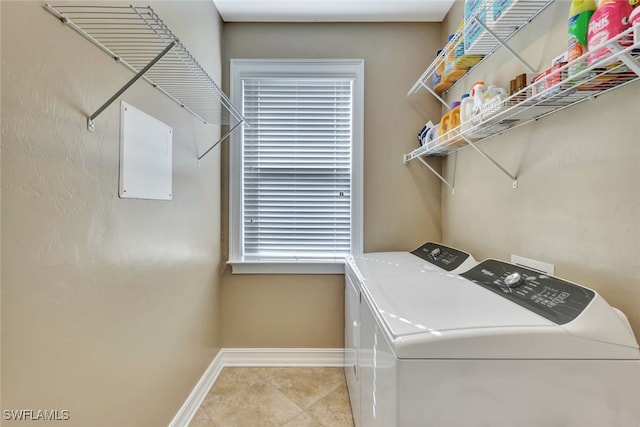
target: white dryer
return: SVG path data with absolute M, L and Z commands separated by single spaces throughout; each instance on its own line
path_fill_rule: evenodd
M 361 287 L 365 283 L 382 279 L 388 279 L 388 283 L 397 283 L 394 279 L 415 274 L 426 277 L 431 273 L 438 272 L 453 274 L 465 271 L 478 263 L 469 253 L 434 242 L 427 242 L 411 252 L 382 252 L 368 253 L 358 256 L 348 256 L 346 261 L 345 288 L 345 371 L 355 423 L 359 425 L 360 406 L 359 367 L 361 329 L 360 308 L 363 304 Z
M 467 427 L 480 426 L 503 427 L 614 427 L 640 426 L 640 351 L 628 321 L 621 312 L 611 307 L 595 291 L 564 280 L 497 260 L 486 260 L 458 276 L 439 272 L 409 272 L 404 276 L 372 278 L 361 283 L 362 299 L 360 318 L 357 381 L 349 383 L 349 387 L 358 386 L 358 414 L 354 416 L 357 427 Z M 347 263 L 347 277 L 358 278 L 357 265 Z

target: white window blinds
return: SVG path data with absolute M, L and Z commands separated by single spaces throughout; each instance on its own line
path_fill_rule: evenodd
M 243 112 L 251 126 L 244 129 L 242 151 L 242 256 L 246 260 L 340 260 L 351 251 L 353 80 L 348 78 L 246 78 L 242 80 Z

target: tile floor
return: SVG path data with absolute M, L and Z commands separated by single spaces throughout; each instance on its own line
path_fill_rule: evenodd
M 224 368 L 214 384 L 191 422 L 189 427 L 354 427 L 343 368 Z

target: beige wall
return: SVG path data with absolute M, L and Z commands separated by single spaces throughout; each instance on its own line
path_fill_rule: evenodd
M 1 328 L 2 320 L 2 278 L 1 269 L 2 261 L 1 228 L 1 208 L 0 211 L 0 407 L 3 407 L 1 380 L 2 376 L 2 326 Z M 1 170 L 2 132 L 0 132 L 0 207 L 1 205 L 2 181 L 1 174 Z M 2 44 L 1 40 L 2 30 L 2 5 L 0 2 L 0 48 Z M 2 104 L 0 101 L 0 130 L 2 125 Z M 2 88 L 1 84 L 2 78 L 0 71 L 0 100 L 1 98 Z
M 365 63 L 364 214 L 364 251 L 411 250 L 426 240 L 441 238 L 441 198 L 439 182 L 418 164 L 402 165 L 402 155 L 417 146 L 416 134 L 424 124 L 425 110 L 439 110 L 434 100 L 407 102 L 406 93 L 434 56 L 440 35 L 440 24 L 284 24 L 226 23 L 224 28 L 223 71 L 228 82 L 229 58 L 363 58 Z M 341 347 L 343 343 L 343 277 L 336 275 L 307 276 L 301 275 L 256 276 L 248 275 L 231 275 L 228 267 L 223 278 L 222 302 L 223 347 Z M 229 224 L 223 218 L 223 252 L 227 245 L 226 232 Z M 439 168 L 439 159 L 434 159 L 433 164 Z M 227 185 L 223 183 L 223 199 Z
M 219 126 L 207 127 L 141 80 L 121 98 L 174 128 L 173 171 L 173 202 L 118 199 L 119 129 L 119 104 L 111 105 L 97 120 L 97 132 L 88 133 L 85 119 L 133 75 L 48 13 L 39 2 L 2 2 L 2 7 L 2 311 L 2 409 L 69 409 L 72 426 L 163 426 L 170 422 L 220 347 L 219 317 L 220 231 L 220 151 L 214 150 L 197 165 L 196 144 L 203 150 L 219 134 Z M 220 80 L 220 34 L 222 25 L 211 2 L 158 2 L 150 3 L 215 80 Z M 24 422 L 7 422 L 3 425 L 32 425 Z
M 520 188 L 513 190 L 509 179 L 471 149 L 459 151 L 455 168 L 455 196 L 443 190 L 443 234 L 445 242 L 468 249 L 478 258 L 495 257 L 508 260 L 512 253 L 555 264 L 557 275 L 596 289 L 613 305 L 623 310 L 630 319 L 636 333 L 640 338 L 640 164 L 639 125 L 637 109 L 640 83 L 635 83 L 482 143 L 481 148 L 496 159 L 509 171 L 518 175 Z M 566 48 L 566 19 L 570 2 L 556 2 L 513 42 L 535 68 L 547 68 L 552 58 Z M 508 88 L 508 80 L 523 70 L 502 51 L 486 62 L 465 82 L 467 87 L 476 80 L 501 83 Z M 450 13 L 448 28 L 452 28 L 461 18 L 459 6 Z M 453 176 L 454 155 L 444 163 L 447 176 Z

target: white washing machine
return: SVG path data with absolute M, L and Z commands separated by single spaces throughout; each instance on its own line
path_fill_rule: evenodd
M 347 284 L 360 289 L 356 380 L 348 383 L 351 398 L 359 400 L 354 406 L 354 418 L 357 427 L 467 427 L 480 426 L 503 427 L 537 427 L 570 426 L 583 427 L 640 426 L 640 350 L 627 319 L 593 290 L 531 270 L 496 260 L 486 260 L 458 276 L 435 271 L 409 272 L 403 276 L 383 276 L 354 283 L 361 276 L 355 263 L 347 263 Z
M 361 333 L 360 308 L 362 304 L 361 285 L 370 281 L 376 281 L 383 278 L 388 279 L 393 283 L 393 278 L 405 276 L 409 274 L 427 275 L 435 271 L 451 274 L 466 271 L 478 263 L 469 253 L 434 242 L 427 242 L 411 252 L 379 252 L 347 257 L 347 265 L 345 279 L 345 373 L 355 422 L 359 425 L 360 403 L 359 371 L 360 341 Z

